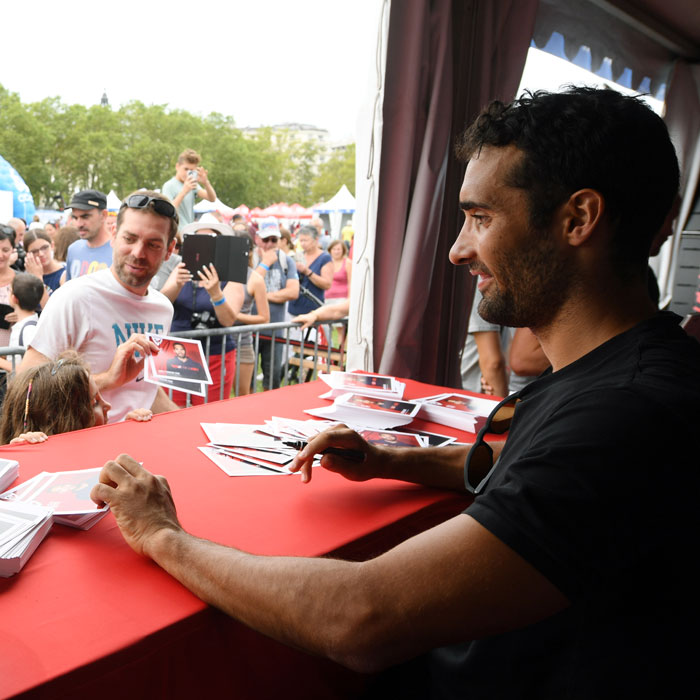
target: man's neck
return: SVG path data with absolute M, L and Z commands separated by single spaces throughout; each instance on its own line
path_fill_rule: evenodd
M 148 294 L 149 284 L 144 287 L 134 287 L 126 285 L 119 277 L 113 263 L 110 269 L 112 274 L 115 280 L 126 290 L 133 294 L 140 296 L 145 296 Z
M 553 371 L 557 371 L 579 359 L 604 343 L 656 314 L 658 310 L 649 297 L 645 286 L 639 285 L 632 287 L 621 287 L 616 290 L 606 289 L 604 294 L 600 294 L 587 300 L 583 297 L 571 299 L 562 306 L 555 319 L 545 327 L 532 329 L 540 342 L 544 351 L 552 366 Z
M 110 237 L 109 231 L 104 228 L 101 228 L 97 235 L 93 238 L 86 241 L 89 248 L 97 248 L 102 246 L 109 241 Z

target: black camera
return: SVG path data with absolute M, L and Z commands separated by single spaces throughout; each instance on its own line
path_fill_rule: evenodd
M 214 312 L 207 310 L 196 311 L 191 314 L 190 322 L 192 330 L 199 330 L 219 327 L 218 321 Z

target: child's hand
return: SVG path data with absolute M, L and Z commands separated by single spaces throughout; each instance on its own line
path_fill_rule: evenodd
M 144 421 L 150 421 L 154 415 L 150 409 L 143 408 L 139 408 L 129 412 L 125 417 L 125 420 L 131 420 L 143 422 Z
M 43 442 L 47 440 L 48 436 L 44 433 L 39 431 L 29 432 L 20 434 L 19 436 L 12 439 L 9 444 L 29 443 L 32 444 Z

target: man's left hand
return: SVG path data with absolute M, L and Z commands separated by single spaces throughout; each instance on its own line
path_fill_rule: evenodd
M 147 547 L 149 541 L 160 532 L 167 530 L 176 531 L 181 530 L 169 485 L 164 477 L 154 475 L 142 468 L 138 462 L 128 455 L 122 453 L 116 459 L 105 464 L 99 476 L 99 483 L 93 487 L 90 495 L 92 500 L 99 505 L 103 503 L 108 504 L 126 541 L 137 553 L 148 555 Z

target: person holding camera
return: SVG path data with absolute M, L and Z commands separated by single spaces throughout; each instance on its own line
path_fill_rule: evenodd
M 170 198 L 177 210 L 179 218 L 179 229 L 182 230 L 186 226 L 194 222 L 194 207 L 196 195 L 211 202 L 216 201 L 216 193 L 209 181 L 207 171 L 200 166 L 201 158 L 199 154 L 192 149 L 187 149 L 179 155 L 175 168 L 176 168 L 176 175 L 164 184 L 162 190 L 163 194 Z
M 199 330 L 230 327 L 234 325 L 244 301 L 244 289 L 241 283 L 221 282 L 213 264 L 197 270 L 189 270 L 180 261 L 160 291 L 173 303 L 174 312 L 171 331 Z M 235 376 L 235 337 L 230 335 L 210 337 L 208 352 L 208 363 L 213 384 L 208 386 L 208 401 L 220 400 L 222 381 L 222 364 L 226 366 L 223 382 L 223 398 L 230 398 Z M 188 225 L 182 234 L 201 234 L 234 235 L 232 229 L 227 224 L 201 222 Z M 173 391 L 173 401 L 180 406 L 184 406 L 188 395 L 182 392 Z M 205 403 L 202 397 L 191 395 L 191 403 L 195 405 Z M 222 363 L 222 352 L 223 338 L 225 338 L 225 359 Z M 204 351 L 207 352 L 206 338 L 202 338 Z

